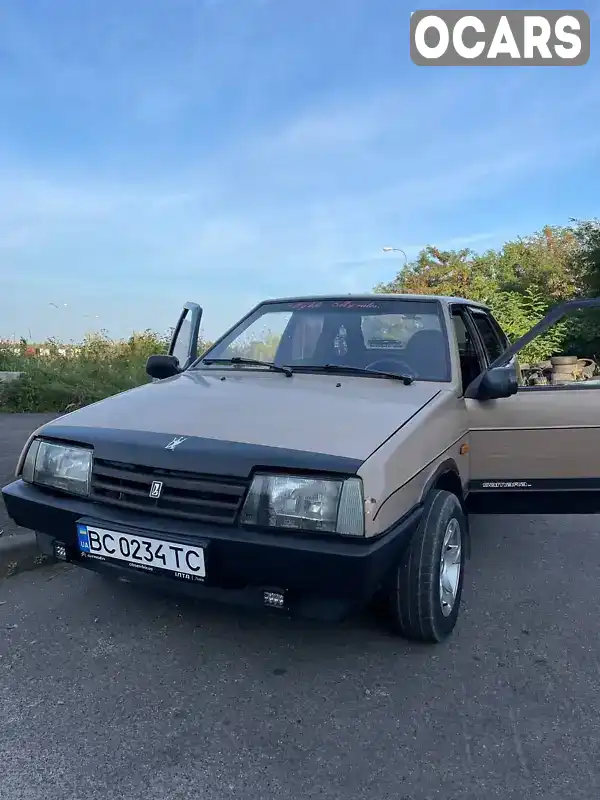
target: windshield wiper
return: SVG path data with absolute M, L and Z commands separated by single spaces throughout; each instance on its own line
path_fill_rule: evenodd
M 385 371 L 375 370 L 352 366 L 332 364 L 326 364 L 323 366 L 317 368 L 326 371 L 350 372 L 358 374 L 378 376 L 402 381 L 407 386 L 414 382 L 414 377 Z
M 233 357 L 228 359 L 222 358 L 207 358 L 202 360 L 201 362 L 209 365 L 214 364 L 234 364 L 232 365 L 243 364 L 257 366 L 265 366 L 275 371 L 282 372 L 288 377 L 292 377 L 293 373 L 292 368 L 285 366 L 281 366 L 269 361 L 239 357 Z

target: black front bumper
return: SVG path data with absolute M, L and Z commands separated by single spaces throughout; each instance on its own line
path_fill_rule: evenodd
M 258 532 L 232 527 L 191 523 L 122 509 L 70 497 L 52 495 L 18 480 L 1 490 L 10 517 L 20 526 L 36 531 L 42 543 L 49 544 L 56 540 L 65 545 L 68 560 L 97 571 L 114 573 L 160 585 L 168 585 L 184 593 L 261 606 L 265 589 L 285 593 L 287 612 L 320 619 L 338 619 L 367 603 L 396 565 L 419 522 L 422 511 L 421 507 L 415 508 L 390 531 L 373 540 L 352 540 L 318 534 L 312 535 Z M 202 544 L 205 548 L 206 580 L 192 583 L 174 578 L 142 573 L 121 562 L 97 561 L 82 558 L 79 552 L 76 524 L 81 521 L 118 531 L 157 538 L 180 544 Z

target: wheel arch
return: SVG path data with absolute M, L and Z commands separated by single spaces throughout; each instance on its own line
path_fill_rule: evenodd
M 466 508 L 465 497 L 465 493 L 456 461 L 452 458 L 448 458 L 439 465 L 428 479 L 422 491 L 421 498 L 421 502 L 424 506 L 434 491 L 438 490 L 447 491 L 457 496 L 462 507 L 465 517 L 467 530 L 465 531 L 466 543 L 466 554 L 469 559 L 471 555 L 471 542 L 469 518 Z
M 425 483 L 421 495 L 421 502 L 424 503 L 431 490 L 437 489 L 450 491 L 458 497 L 464 506 L 465 497 L 461 479 L 456 461 L 452 458 L 448 458 L 436 467 Z

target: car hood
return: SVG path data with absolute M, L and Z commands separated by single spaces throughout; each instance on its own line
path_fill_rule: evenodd
M 173 378 L 145 385 L 101 401 L 58 418 L 43 428 L 45 434 L 77 439 L 79 433 L 87 431 L 87 438 L 93 442 L 90 429 L 100 432 L 108 429 L 125 444 L 134 433 L 147 432 L 163 448 L 175 437 L 189 437 L 332 455 L 344 458 L 364 460 L 389 437 L 443 390 L 444 384 L 416 382 L 407 387 L 400 381 L 355 376 L 295 374 L 290 378 L 276 372 L 204 371 L 186 371 Z

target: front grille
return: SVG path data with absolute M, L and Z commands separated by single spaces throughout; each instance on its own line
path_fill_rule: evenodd
M 231 524 L 235 521 L 249 482 L 172 470 L 151 468 L 94 458 L 91 483 L 91 499 L 129 509 L 147 511 L 155 514 L 212 523 Z M 161 492 L 158 498 L 150 496 L 153 482 L 162 482 Z

